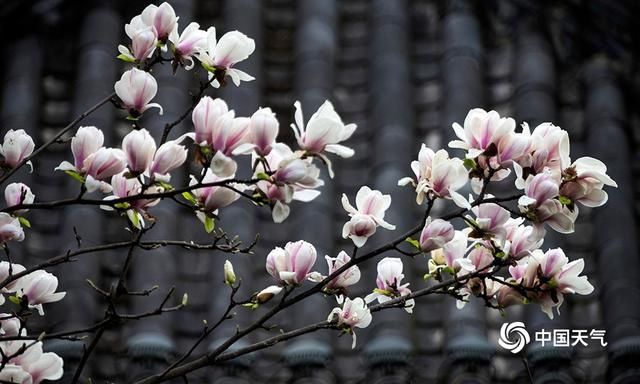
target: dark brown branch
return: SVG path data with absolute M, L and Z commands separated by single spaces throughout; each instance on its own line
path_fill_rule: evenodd
M 19 169 L 25 165 L 28 162 L 33 159 L 48 147 L 56 142 L 64 135 L 73 128 L 85 118 L 107 103 L 115 97 L 115 92 L 113 92 L 88 109 L 71 122 L 45 143 L 39 147 L 30 155 L 24 159 L 15 167 L 5 174 L 0 179 L 0 184 L 4 183 L 8 179 Z
M 3 208 L 0 212 L 12 212 L 23 209 L 48 209 L 73 205 L 113 206 L 120 203 L 131 202 L 139 200 L 143 200 L 168 198 L 172 197 L 201 188 L 216 186 L 234 188 L 227 184 L 237 183 L 249 185 L 257 183 L 260 179 L 250 179 L 248 180 L 234 179 L 225 180 L 206 183 L 198 183 L 191 186 L 187 186 L 163 192 L 140 194 L 133 195 L 110 200 L 73 198 L 46 202 L 37 202 L 30 204 L 21 204 Z

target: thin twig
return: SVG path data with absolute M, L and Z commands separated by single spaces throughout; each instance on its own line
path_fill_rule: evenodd
M 34 158 L 51 145 L 58 141 L 60 138 L 73 128 L 85 118 L 115 97 L 115 91 L 104 98 L 84 112 L 82 113 L 45 143 L 39 147 L 30 155 L 23 160 L 0 178 L 0 184 L 4 183 L 11 176 L 19 169 Z

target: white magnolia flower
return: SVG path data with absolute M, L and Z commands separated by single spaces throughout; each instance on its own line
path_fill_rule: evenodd
M 384 218 L 386 210 L 390 207 L 391 201 L 390 195 L 384 195 L 379 191 L 373 190 L 367 186 L 362 186 L 359 190 L 356 196 L 356 208 L 351 205 L 345 193 L 342 197 L 342 203 L 343 207 L 348 213 L 351 218 L 343 227 L 343 238 L 351 238 L 357 247 L 362 247 L 370 236 L 375 232 L 377 226 L 381 226 L 386 229 L 394 230 L 395 226 L 386 222 Z
M 408 287 L 410 283 L 401 284 L 404 277 L 403 270 L 403 264 L 401 258 L 386 257 L 379 261 L 377 267 L 377 275 L 376 282 L 377 288 L 370 294 L 365 297 L 365 301 L 369 303 L 376 300 L 380 303 L 383 303 L 397 297 L 409 295 L 411 291 Z M 404 309 L 407 313 L 412 313 L 415 302 L 414 298 L 406 301 Z
M 349 139 L 357 128 L 357 124 L 344 124 L 342 120 L 335 110 L 331 102 L 327 100 L 320 107 L 311 117 L 305 126 L 300 102 L 296 101 L 294 105 L 296 109 L 295 116 L 295 124 L 291 124 L 295 136 L 300 147 L 304 150 L 320 157 L 327 165 L 330 177 L 334 176 L 330 160 L 323 153 L 324 151 L 332 153 L 344 158 L 348 158 L 354 155 L 354 150 L 339 143 Z
M 239 86 L 241 81 L 249 81 L 254 80 L 254 77 L 234 67 L 238 63 L 248 58 L 255 51 L 255 41 L 239 31 L 230 31 L 223 35 L 218 42 L 215 27 L 211 27 L 207 30 L 206 45 L 198 51 L 196 56 L 209 72 L 209 79 L 216 78 L 211 82 L 214 87 L 219 87 L 225 76 L 229 76 L 235 85 Z
M 354 331 L 354 327 L 361 328 L 367 328 L 371 322 L 372 318 L 371 313 L 364 300 L 358 297 L 353 300 L 345 298 L 343 303 L 339 298 L 339 304 L 342 304 L 342 308 L 338 307 L 334 308 L 329 315 L 327 321 L 333 322 L 334 320 L 340 326 L 346 328 L 353 338 L 352 345 L 352 350 L 356 345 L 356 335 Z
M 412 161 L 411 167 L 415 175 L 415 180 L 409 177 L 402 178 L 398 181 L 398 185 L 403 186 L 409 184 L 413 185 L 416 191 L 416 200 L 417 204 L 422 204 L 426 196 L 432 193 L 435 197 L 446 198 L 451 198 L 459 206 L 470 209 L 470 203 L 456 191 L 463 187 L 468 182 L 468 173 L 461 159 L 455 158 L 450 158 L 446 150 L 433 151 L 424 144 L 422 144 L 417 161 Z

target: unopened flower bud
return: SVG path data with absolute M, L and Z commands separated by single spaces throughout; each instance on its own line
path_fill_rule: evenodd
M 236 281 L 236 276 L 234 271 L 233 266 L 229 260 L 226 260 L 224 264 L 224 280 L 226 285 L 232 286 Z
M 259 304 L 262 304 L 270 300 L 281 292 L 283 288 L 279 286 L 273 285 L 266 288 L 261 291 L 256 295 L 256 299 Z

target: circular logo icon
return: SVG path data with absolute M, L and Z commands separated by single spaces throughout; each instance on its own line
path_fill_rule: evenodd
M 519 353 L 531 340 L 523 322 L 515 322 L 511 323 L 505 323 L 501 326 L 498 344 L 505 349 L 508 350 L 514 354 Z

